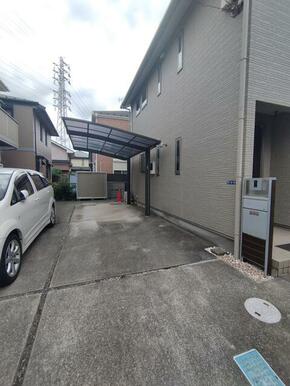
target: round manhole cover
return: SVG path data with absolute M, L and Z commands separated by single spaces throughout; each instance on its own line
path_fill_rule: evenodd
M 255 318 L 265 323 L 272 324 L 280 322 L 281 318 L 281 314 L 280 312 L 275 306 L 268 302 L 262 299 L 256 298 L 250 298 L 245 301 L 245 307 L 249 314 Z

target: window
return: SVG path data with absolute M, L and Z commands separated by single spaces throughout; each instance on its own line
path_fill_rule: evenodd
M 142 110 L 147 104 L 147 87 L 143 87 L 145 88 L 142 90 L 141 99 Z
M 39 175 L 35 174 L 33 175 L 31 175 L 31 177 L 33 181 L 35 186 L 38 191 L 44 188 L 45 186 L 45 185 L 42 179 Z
M 11 174 L 6 173 L 4 174 L 0 173 L 0 201 L 4 198 L 8 189 L 9 184 L 11 176 Z
M 46 129 L 45 131 L 45 144 L 47 147 L 48 143 L 48 137 Z
M 15 186 L 16 190 L 18 193 L 19 194 L 22 190 L 26 190 L 29 194 L 30 195 L 32 195 L 34 192 L 31 182 L 30 182 L 28 177 L 25 173 L 25 175 L 21 175 L 16 181 Z
M 145 109 L 144 108 L 147 104 L 147 86 L 143 88 L 141 95 L 141 97 L 139 97 L 136 101 L 136 105 L 135 103 L 136 109 L 136 116 L 140 114 L 141 109 Z
M 15 205 L 18 201 L 20 201 L 19 195 L 18 194 L 15 188 L 13 191 L 12 199 L 11 200 L 11 206 Z
M 179 34 L 178 39 L 178 54 L 177 71 L 180 72 L 182 70 L 183 66 L 183 51 L 184 41 L 183 32 Z
M 161 63 L 159 63 L 157 69 L 157 95 L 159 96 L 161 94 L 162 80 L 162 67 Z
M 176 140 L 175 147 L 175 173 L 176 175 L 180 175 L 181 167 L 181 138 L 177 138 Z
M 136 115 L 138 115 L 139 114 L 141 109 L 140 108 L 140 98 L 138 98 L 136 102 Z
M 48 182 L 47 178 L 40 176 L 41 181 L 42 180 L 44 187 L 45 187 L 49 186 L 49 182 Z
M 40 128 L 40 141 L 43 142 L 43 129 L 41 125 Z

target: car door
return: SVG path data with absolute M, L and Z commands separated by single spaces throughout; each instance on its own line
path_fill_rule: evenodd
M 48 196 L 47 192 L 45 188 L 45 185 L 40 175 L 38 174 L 30 174 L 30 176 L 37 191 L 36 196 L 37 194 L 37 204 L 39 207 L 39 221 L 41 227 L 46 221 L 47 219 L 47 206 Z
M 45 207 L 46 219 L 48 220 L 50 219 L 51 211 L 51 207 L 54 196 L 53 188 L 52 187 L 46 177 L 40 176 L 41 179 L 44 186 L 45 198 L 46 196 Z
M 19 226 L 22 232 L 23 236 L 24 245 L 28 244 L 33 238 L 37 231 L 38 223 L 37 216 L 38 218 L 38 211 L 36 203 L 36 192 L 33 187 L 26 173 L 22 173 L 16 178 L 14 186 L 14 190 L 11 203 L 11 209 L 14 215 L 19 222 Z M 26 190 L 29 194 L 27 198 L 21 201 L 21 190 Z

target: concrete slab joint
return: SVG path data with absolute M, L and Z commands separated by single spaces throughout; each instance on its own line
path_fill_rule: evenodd
M 244 385 L 245 381 L 233 361 L 234 355 L 255 346 L 266 358 L 287 385 L 290 381 L 290 371 L 287 360 L 290 354 L 290 339 L 285 315 L 290 314 L 290 283 L 286 280 L 275 280 L 258 284 L 203 250 L 210 244 L 207 238 L 195 235 L 156 216 L 145 217 L 142 211 L 131 206 L 92 202 L 73 204 L 61 203 L 57 208 L 58 222 L 55 228 L 46 230 L 32 246 L 23 264 L 23 272 L 13 286 L 0 290 L 0 374 L 0 386 L 63 385 L 118 385 L 122 386 L 149 385 L 193 385 L 211 385 L 214 379 L 216 386 Z M 254 295 L 278 306 L 282 316 L 279 328 L 270 329 L 258 320 L 253 321 L 242 304 Z M 43 264 L 43 253 L 50 264 Z

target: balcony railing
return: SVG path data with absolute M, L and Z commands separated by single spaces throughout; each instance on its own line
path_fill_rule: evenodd
M 19 126 L 16 120 L 10 116 L 7 112 L 0 107 L 0 151 L 2 150 L 13 149 L 17 149 L 19 146 Z

